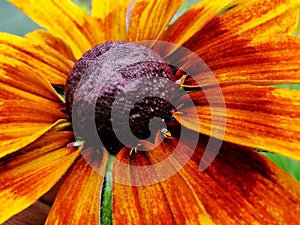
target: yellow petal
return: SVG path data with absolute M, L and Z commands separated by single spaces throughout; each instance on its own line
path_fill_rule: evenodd
M 34 141 L 51 128 L 62 119 L 66 119 L 66 117 L 60 110 L 61 105 L 55 104 L 50 105 L 46 105 L 39 103 L 22 100 L 15 101 L 11 100 L 12 101 L 4 101 L 0 102 L 0 150 L 0 158 L 6 155 L 16 151 L 21 148 L 26 146 Z
M 268 85 L 292 83 L 300 83 L 300 38 L 282 35 L 278 35 L 276 36 L 267 36 L 254 39 L 256 40 L 251 40 L 251 38 L 242 38 L 227 42 L 221 45 L 201 54 L 201 58 L 208 66 L 212 73 L 200 73 L 186 79 L 185 84 L 192 87 L 207 86 L 215 84 L 215 80 L 211 78 L 216 77 L 218 84 L 239 84 L 244 83 L 262 85 Z M 190 61 L 186 60 L 187 62 L 184 67 L 189 67 Z
M 149 40 L 156 40 L 162 33 L 165 29 L 177 10 L 182 4 L 183 0 L 174 1 L 168 0 L 136 0 L 134 6 L 130 20 L 128 35 L 130 41 Z
M 30 33 L 27 33 L 25 37 L 35 41 L 42 44 L 46 44 L 47 45 L 61 54 L 73 62 L 77 61 L 76 60 L 73 54 L 72 50 L 68 44 L 62 39 L 54 36 L 48 32 L 44 30 L 36 30 Z
M 32 68 L 36 74 L 43 76 L 53 84 L 60 85 L 64 85 L 64 84 L 69 73 L 73 66 L 73 63 L 64 56 L 59 53 L 48 46 L 44 44 L 34 42 L 28 39 L 5 33 L 0 33 L 0 55 L 17 60 L 26 64 Z
M 195 52 L 197 55 L 207 51 L 211 48 L 241 36 L 246 37 L 250 37 L 269 36 L 277 34 L 291 34 L 296 27 L 299 14 L 299 0 L 254 0 L 252 1 L 245 1 L 223 14 L 215 17 L 193 36 L 184 46 Z
M 212 135 L 216 138 L 222 138 L 222 132 L 225 128 L 225 135 L 224 140 L 242 145 L 274 152 L 300 161 L 300 153 L 299 149 L 300 143 L 300 91 L 295 91 L 247 85 L 235 85 L 221 88 L 225 99 L 226 109 L 222 108 L 219 96 L 215 96 L 216 90 L 213 88 L 207 89 L 205 94 L 201 91 L 188 94 L 194 100 L 198 114 L 200 123 L 195 123 L 195 118 L 189 114 L 194 107 L 181 108 L 183 115 L 175 115 L 185 127 L 207 135 Z M 205 95 L 210 96 L 209 107 Z M 212 118 L 216 122 L 212 126 Z M 221 125 L 225 123 L 226 127 Z M 181 100 L 184 102 L 185 97 Z M 212 129 L 215 131 L 211 134 Z
M 45 135 L 35 142 L 20 151 L 20 154 L 12 155 L 5 157 L 0 160 L 0 202 L 0 223 L 4 222 L 8 218 L 26 208 L 32 204 L 41 196 L 49 190 L 62 176 L 80 152 L 72 148 L 65 147 L 73 138 L 73 133 L 68 132 Z
M 77 6 L 69 0 L 39 0 L 41 1 L 31 0 L 26 1 L 20 0 L 8 0 L 12 3 L 26 14 L 33 20 L 54 35 L 63 39 L 70 45 L 74 53 L 77 58 L 81 57 L 83 53 L 90 49 L 97 44 L 104 41 L 104 33 L 105 33 L 97 23 L 97 21 L 87 14 L 84 10 Z
M 103 179 L 103 175 L 105 170 L 108 157 L 108 155 L 105 151 L 101 157 L 94 149 L 90 148 L 83 151 L 84 157 L 79 158 L 74 164 L 65 177 L 61 185 L 53 206 L 47 219 L 46 224 L 52 225 L 53 224 L 63 224 L 74 225 L 81 224 L 92 225 L 97 224 L 100 220 L 101 191 Z M 92 166 L 88 164 L 87 159 L 92 165 Z
M 105 36 L 107 41 L 126 40 L 127 40 L 126 20 L 127 16 L 127 10 L 128 6 L 131 1 L 132 0 L 121 0 L 111 1 L 93 0 L 92 3 L 92 16 L 96 18 L 98 18 L 99 24 L 99 26 L 102 26 L 105 31 Z

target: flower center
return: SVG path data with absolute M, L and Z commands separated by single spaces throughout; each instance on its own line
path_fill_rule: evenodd
M 70 73 L 65 86 L 66 106 L 66 113 L 72 117 L 74 132 L 85 140 L 87 144 L 95 147 L 99 147 L 99 139 L 104 147 L 111 153 L 117 153 L 125 145 L 129 147 L 135 147 L 140 139 L 154 138 L 156 132 L 166 126 L 163 121 L 167 122 L 172 119 L 172 113 L 175 109 L 171 102 L 175 97 L 176 85 L 170 85 L 175 82 L 173 72 L 169 65 L 158 55 L 151 50 L 141 45 L 125 42 L 108 42 L 97 46 L 85 53 L 81 59 L 77 62 Z

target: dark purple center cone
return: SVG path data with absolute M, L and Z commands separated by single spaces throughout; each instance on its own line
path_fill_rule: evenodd
M 67 114 L 71 116 L 74 131 L 76 135 L 82 137 L 88 145 L 100 148 L 102 144 L 110 153 L 117 153 L 125 145 L 129 147 L 134 147 L 137 143 L 137 139 L 146 139 L 154 135 L 153 133 L 165 127 L 162 118 L 166 121 L 171 120 L 174 107 L 170 102 L 175 98 L 176 86 L 169 84 L 174 82 L 174 76 L 171 68 L 164 60 L 151 50 L 143 46 L 137 44 L 124 42 L 109 42 L 97 46 L 85 53 L 81 59 L 77 62 L 70 73 L 65 86 L 66 106 Z M 133 140 L 129 134 L 135 137 Z M 155 119 L 158 116 L 159 120 Z

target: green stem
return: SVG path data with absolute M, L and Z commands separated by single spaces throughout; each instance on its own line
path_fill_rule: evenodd
M 102 193 L 101 215 L 101 224 L 106 225 L 112 225 L 112 189 L 113 185 L 112 180 L 112 173 L 115 156 L 110 155 L 107 165 L 105 175 Z

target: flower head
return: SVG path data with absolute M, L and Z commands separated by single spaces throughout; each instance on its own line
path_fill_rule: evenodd
M 28 207 L 50 190 L 58 181 L 60 186 L 45 224 L 184 224 L 297 224 L 300 207 L 300 192 L 299 183 L 254 149 L 260 149 L 300 160 L 300 91 L 275 88 L 276 84 L 295 84 L 300 82 L 300 40 L 292 34 L 298 25 L 299 5 L 298 0 L 201 1 L 174 22 L 169 23 L 183 2 L 166 0 L 104 1 L 92 0 L 92 16 L 68 0 L 9 0 L 45 29 L 28 33 L 24 38 L 5 33 L 0 34 L 0 210 L 0 223 Z

